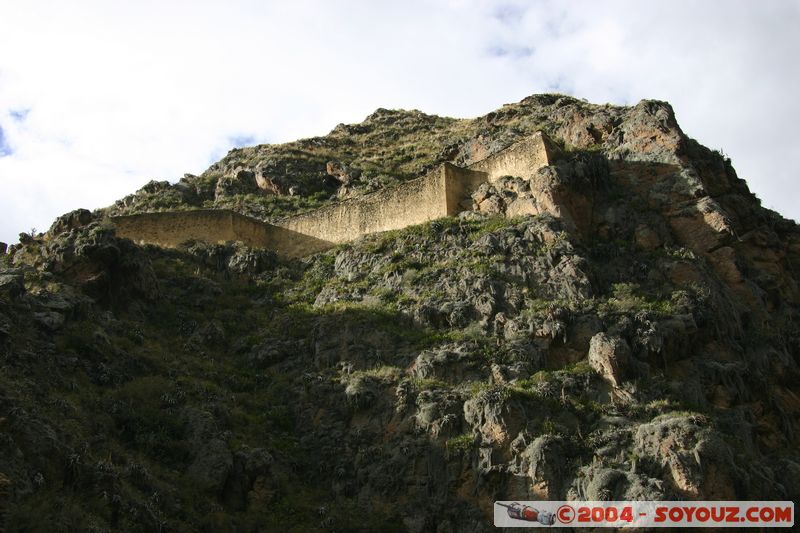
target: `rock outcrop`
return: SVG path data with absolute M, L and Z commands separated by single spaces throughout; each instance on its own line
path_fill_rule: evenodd
M 796 224 L 762 207 L 724 156 L 699 145 L 681 130 L 668 103 L 647 100 L 631 107 L 597 106 L 560 95 L 536 95 L 474 120 L 455 120 L 411 112 L 379 110 L 360 124 L 338 126 L 327 136 L 280 145 L 236 149 L 200 176 L 186 176 L 177 184 L 154 182 L 105 211 L 68 213 L 43 234 L 29 234 L 0 258 L 0 520 L 20 530 L 284 530 L 335 530 L 490 531 L 493 501 L 513 499 L 627 500 L 642 499 L 796 500 L 800 495 L 799 307 L 800 233 Z M 361 238 L 303 259 L 286 259 L 239 243 L 211 244 L 196 242 L 170 249 L 134 245 L 105 224 L 104 215 L 166 209 L 232 209 L 267 221 L 337 201 L 339 193 L 351 198 L 411 179 L 445 161 L 465 167 L 505 149 L 541 128 L 560 148 L 552 163 L 527 176 L 504 176 L 473 191 L 459 215 Z

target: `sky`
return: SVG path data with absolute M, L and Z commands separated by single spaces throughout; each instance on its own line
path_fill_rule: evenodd
M 683 131 L 711 148 L 723 151 L 767 207 L 800 221 L 797 130 L 800 123 L 800 0 L 543 1 L 417 0 L 392 1 L 294 0 L 290 1 L 76 0 L 64 1 L 0 0 L 0 241 L 14 243 L 21 231 L 46 230 L 56 216 L 80 207 L 92 209 L 109 205 L 152 179 L 176 181 L 186 173 L 200 173 L 234 146 L 283 142 L 327 133 L 339 123 L 359 122 L 378 107 L 414 109 L 437 115 L 476 117 L 537 92 L 560 92 L 596 103 L 631 105 L 644 98 L 670 101 Z

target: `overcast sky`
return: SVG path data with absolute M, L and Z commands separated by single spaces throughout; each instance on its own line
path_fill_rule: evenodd
M 791 218 L 800 219 L 797 173 L 800 149 L 796 134 L 800 124 L 800 1 L 568 1 L 495 2 L 472 0 L 428 1 L 177 1 L 0 0 L 0 241 L 16 242 L 19 231 L 45 230 L 57 215 L 79 207 L 94 208 L 107 205 L 153 179 L 178 180 L 185 172 L 199 173 L 235 145 L 282 142 L 326 133 L 340 122 L 358 122 L 378 107 L 419 109 L 428 113 L 461 117 L 475 117 L 536 92 L 562 92 L 597 103 L 634 104 L 645 97 L 671 101 L 683 130 L 707 146 L 724 151 L 765 205 Z

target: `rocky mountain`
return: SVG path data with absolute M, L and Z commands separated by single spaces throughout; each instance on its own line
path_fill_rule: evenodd
M 724 155 L 700 145 L 681 130 L 668 103 L 647 100 L 631 107 L 601 106 L 560 95 L 535 95 L 476 119 L 462 120 L 381 108 L 358 125 L 339 125 L 325 137 L 234 150 L 199 176 L 187 175 L 177 183 L 153 182 L 106 209 L 65 214 L 45 234 L 27 235 L 0 257 L 0 523 L 9 531 L 489 531 L 494 499 L 800 499 L 800 288 L 800 228 L 761 205 Z M 269 250 L 191 242 L 177 249 L 142 246 L 116 236 L 108 215 L 175 209 L 226 208 L 268 221 L 403 182 L 445 161 L 469 165 L 540 129 L 560 146 L 559 159 L 527 181 L 511 175 L 473 193 L 473 208 L 458 216 L 367 237 L 300 260 L 282 259 Z M 539 215 L 516 216 L 506 208 L 521 197 L 545 207 Z

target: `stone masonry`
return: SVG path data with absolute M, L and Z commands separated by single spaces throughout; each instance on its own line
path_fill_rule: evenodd
M 360 197 L 349 199 L 270 224 L 226 210 L 204 210 L 161 212 L 111 217 L 118 235 L 139 242 L 174 248 L 189 239 L 217 243 L 240 241 L 250 246 L 269 248 L 286 257 L 302 257 L 369 234 L 398 229 L 444 217 L 456 215 L 468 207 L 466 200 L 482 183 L 497 181 L 500 177 L 509 175 L 529 179 L 541 168 L 550 164 L 553 156 L 552 144 L 542 132 L 537 133 L 487 158 L 465 168 L 446 163 L 420 177 L 397 186 Z

